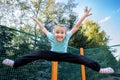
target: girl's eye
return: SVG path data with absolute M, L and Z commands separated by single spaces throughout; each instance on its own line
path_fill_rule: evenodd
M 61 34 L 64 34 L 64 32 L 61 32 Z
M 58 34 L 60 32 L 55 32 Z

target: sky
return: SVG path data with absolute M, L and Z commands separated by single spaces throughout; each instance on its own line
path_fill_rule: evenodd
M 109 37 L 110 35 L 110 41 L 108 45 L 111 46 L 111 45 L 115 45 L 120 44 L 120 35 L 119 37 L 120 33 L 120 7 L 119 3 L 120 5 L 120 0 L 76 0 L 77 3 L 79 3 L 76 9 L 76 10 L 79 14 L 81 14 L 81 10 L 80 13 L 79 13 L 79 9 L 83 10 L 85 6 L 87 6 L 92 9 L 91 12 L 93 15 L 88 18 L 91 19 L 96 22 L 102 27 L 100 27 L 102 31 L 103 29 Z
M 100 25 L 100 29 L 105 31 L 107 36 L 109 36 L 109 40 L 110 38 L 108 45 L 109 46 L 115 45 L 119 45 L 120 43 L 120 0 L 75 0 L 76 3 L 78 3 L 77 7 L 73 10 L 78 13 L 80 19 L 81 16 L 82 18 L 82 14 L 83 16 L 85 6 L 87 6 L 92 9 L 91 10 L 92 15 L 87 18 L 96 22 Z M 117 49 L 116 56 L 119 55 L 120 55 L 120 46 L 114 48 Z M 59 3 L 59 1 L 62 2 L 66 0 L 57 0 Z
M 81 15 L 82 17 L 81 13 L 85 6 L 87 6 L 92 9 L 91 11 L 93 15 L 88 18 L 91 19 L 96 22 L 100 25 L 100 29 L 105 31 L 107 36 L 111 37 L 110 38 L 108 45 L 110 46 L 115 45 L 116 45 L 120 44 L 120 7 L 119 3 L 120 5 L 120 0 L 76 0 L 76 3 L 79 3 L 76 8 L 75 11 L 79 13 L 81 18 Z M 120 55 L 120 46 L 116 47 L 113 48 L 117 50 L 117 51 L 115 55 L 116 56 Z

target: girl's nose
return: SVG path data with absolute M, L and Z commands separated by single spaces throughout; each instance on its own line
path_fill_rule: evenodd
M 62 36 L 62 34 L 59 34 L 59 36 Z

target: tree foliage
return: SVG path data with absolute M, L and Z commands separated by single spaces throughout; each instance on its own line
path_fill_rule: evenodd
M 70 41 L 70 45 L 71 45 L 78 48 L 82 47 L 85 48 L 93 48 L 103 46 L 107 46 L 107 44 L 109 39 L 106 34 L 104 30 L 100 31 L 100 26 L 96 23 L 92 21 L 88 20 L 86 20 L 81 27 L 77 33 L 72 37 Z

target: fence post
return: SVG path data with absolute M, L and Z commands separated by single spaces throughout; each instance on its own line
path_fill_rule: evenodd
M 81 70 L 82 80 L 86 80 L 86 77 L 85 66 L 81 64 Z M 80 55 L 84 55 L 84 49 L 82 48 L 80 48 Z
M 52 76 L 51 80 L 57 80 L 58 76 L 58 62 L 54 61 L 52 61 Z

